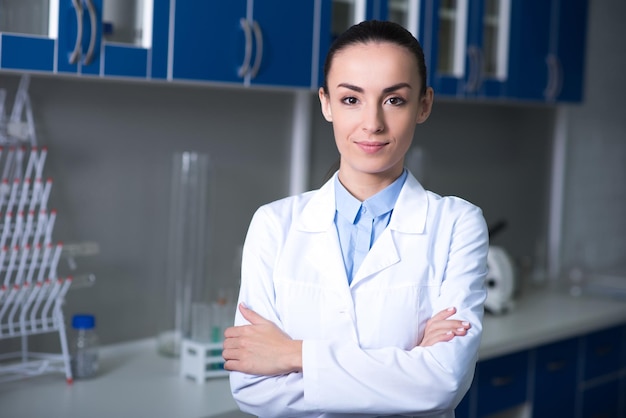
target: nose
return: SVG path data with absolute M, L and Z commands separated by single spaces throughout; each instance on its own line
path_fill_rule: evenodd
M 385 125 L 384 120 L 383 109 L 378 105 L 372 105 L 370 106 L 366 106 L 364 110 L 363 121 L 362 126 L 364 131 L 371 133 L 379 133 L 385 130 Z

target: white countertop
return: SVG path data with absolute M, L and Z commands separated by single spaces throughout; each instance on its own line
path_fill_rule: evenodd
M 179 360 L 164 357 L 157 353 L 156 338 L 103 347 L 100 351 L 100 370 L 97 377 L 91 379 L 77 380 L 71 385 L 66 384 L 64 375 L 54 373 L 0 384 L 0 417 L 5 418 L 142 418 L 181 418 L 228 417 L 249 416 L 241 414 L 224 414 L 238 409 L 231 395 L 227 377 L 214 378 L 201 385 L 179 376 Z
M 104 347 L 100 351 L 100 373 L 95 379 L 75 381 L 70 387 L 61 374 L 52 374 L 0 384 L 0 416 L 10 418 L 111 418 L 142 417 L 159 418 L 232 418 L 249 416 L 236 411 L 237 407 L 231 396 L 227 377 L 215 378 L 202 385 L 179 376 L 179 360 L 161 357 L 156 350 L 156 340 L 148 339 Z M 480 354 L 482 360 L 525 349 L 620 324 L 626 324 L 626 300 L 589 297 L 574 297 L 554 291 L 526 291 L 517 302 L 514 310 L 501 316 L 486 315 Z
M 483 336 L 478 357 L 483 360 L 549 343 L 621 324 L 626 324 L 626 298 L 620 299 L 588 295 L 575 297 L 561 291 L 545 289 L 526 289 L 518 298 L 512 311 L 501 315 L 486 314 L 483 323 Z

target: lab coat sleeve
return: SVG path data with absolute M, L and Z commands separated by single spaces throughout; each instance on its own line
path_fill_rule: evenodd
M 252 310 L 283 328 L 279 317 L 275 309 L 275 298 L 271 276 L 277 256 L 281 249 L 284 234 L 283 227 L 284 223 L 279 221 L 262 206 L 253 216 L 243 248 L 242 260 L 241 283 L 239 301 L 244 303 Z M 296 417 L 309 415 L 315 409 L 304 399 L 304 388 L 302 373 L 291 373 L 286 375 L 270 376 L 251 375 L 238 372 L 230 372 L 231 391 L 236 402 L 242 411 L 260 417 Z M 249 324 L 237 310 L 235 317 L 235 325 Z
M 304 340 L 303 345 L 303 367 L 305 400 L 320 410 L 342 413 L 367 413 L 384 415 L 393 414 L 419 416 L 446 412 L 455 408 L 471 385 L 482 333 L 483 306 L 486 295 L 484 284 L 488 246 L 487 228 L 480 209 L 468 204 L 462 214 L 457 216 L 450 228 L 449 246 L 443 281 L 433 304 L 433 314 L 451 306 L 458 308 L 455 317 L 471 322 L 472 326 L 467 335 L 427 347 L 416 347 L 408 351 L 393 347 L 361 350 L 355 342 L 346 340 L 321 341 L 317 340 Z

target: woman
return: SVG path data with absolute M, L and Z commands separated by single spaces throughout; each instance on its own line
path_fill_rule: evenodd
M 404 157 L 411 145 L 415 128 L 429 117 L 434 92 L 425 86 L 426 74 L 423 53 L 417 40 L 400 26 L 389 22 L 368 21 L 354 26 L 338 38 L 329 51 L 325 65 L 325 86 L 318 91 L 323 115 L 332 124 L 340 159 L 339 171 L 318 190 L 264 205 L 253 216 L 244 247 L 239 305 L 234 327 L 226 329 L 223 354 L 226 369 L 231 371 L 232 394 L 242 410 L 262 417 L 369 417 L 399 415 L 454 417 L 453 411 L 471 384 L 481 336 L 488 242 L 487 229 L 479 208 L 457 197 L 441 197 L 425 190 L 404 167 Z

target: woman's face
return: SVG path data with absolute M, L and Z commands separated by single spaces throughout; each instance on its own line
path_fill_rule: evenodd
M 370 42 L 366 44 L 355 44 L 338 51 L 334 57 L 327 79 L 328 95 L 321 88 L 319 95 L 324 116 L 333 126 L 336 145 L 341 156 L 340 177 L 342 182 L 372 177 L 393 181 L 403 171 L 404 157 L 411 144 L 416 124 L 424 122 L 430 114 L 433 96 L 432 89 L 427 89 L 427 93 L 420 98 L 421 83 L 416 60 L 409 50 L 395 44 Z

